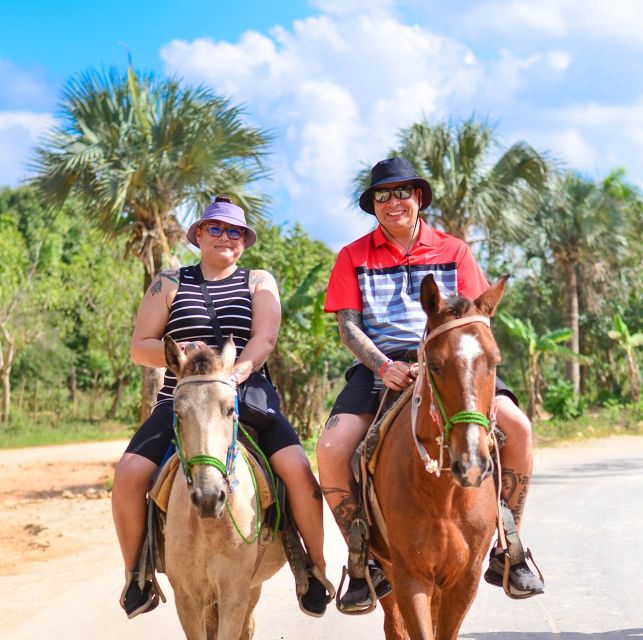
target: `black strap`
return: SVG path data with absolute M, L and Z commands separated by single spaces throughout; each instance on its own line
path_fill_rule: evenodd
M 219 350 L 223 349 L 224 342 L 220 326 L 213 302 L 210 295 L 202 273 L 201 266 L 198 264 L 192 267 L 194 276 L 201 289 L 207 311 L 210 318 L 217 346 Z

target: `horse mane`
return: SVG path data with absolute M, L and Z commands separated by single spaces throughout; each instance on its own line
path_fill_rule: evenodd
M 187 352 L 187 361 L 184 368 L 183 376 L 192 375 L 209 375 L 217 372 L 223 366 L 223 362 L 218 350 L 214 350 L 206 345 L 198 345 L 197 349 L 189 349 Z
M 443 303 L 435 317 L 436 322 L 431 322 L 433 328 L 451 319 L 457 319 L 480 312 L 472 301 L 461 296 L 450 296 L 442 300 Z

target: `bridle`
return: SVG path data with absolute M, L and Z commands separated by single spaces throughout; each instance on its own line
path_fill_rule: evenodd
M 477 424 L 484 427 L 488 434 L 492 430 L 495 412 L 493 406 L 490 412 L 491 419 L 477 411 L 461 411 L 448 418 L 443 402 L 425 358 L 425 350 L 429 342 L 438 336 L 455 328 L 474 323 L 481 323 L 490 328 L 490 321 L 488 317 L 480 315 L 474 315 L 448 321 L 435 329 L 425 333 L 418 349 L 418 375 L 415 382 L 412 399 L 412 431 L 417 448 L 427 472 L 433 473 L 439 478 L 441 470 L 450 470 L 443 468 L 443 452 L 448 443 L 451 430 L 454 424 Z M 441 420 L 437 420 L 440 434 L 436 439 L 439 449 L 439 460 L 431 458 L 423 444 L 417 437 L 417 416 L 422 400 L 422 392 L 426 375 L 432 392 L 432 399 L 434 399 L 440 414 Z
M 173 428 L 175 436 L 175 445 L 188 485 L 192 486 L 192 468 L 199 465 L 215 467 L 229 484 L 229 477 L 234 471 L 238 450 L 238 441 L 239 415 L 238 398 L 235 387 L 229 380 L 213 376 L 201 375 L 192 375 L 180 379 L 175 388 L 175 394 L 181 386 L 189 384 L 205 384 L 216 383 L 223 384 L 231 388 L 235 393 L 235 407 L 233 419 L 233 428 L 232 441 L 228 448 L 225 463 L 216 457 L 205 454 L 196 454 L 187 460 L 182 442 L 179 424 L 175 411 L 173 411 Z

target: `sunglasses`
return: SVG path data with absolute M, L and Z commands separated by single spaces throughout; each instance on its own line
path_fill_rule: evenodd
M 205 229 L 210 236 L 217 237 L 221 237 L 223 234 L 225 232 L 230 240 L 238 240 L 242 238 L 246 229 L 242 229 L 231 227 L 226 228 L 215 225 L 203 225 L 201 229 Z
M 374 190 L 372 193 L 374 200 L 379 203 L 384 203 L 390 201 L 391 195 L 400 200 L 404 200 L 409 199 L 412 195 L 415 188 L 411 185 L 403 186 L 391 188 Z

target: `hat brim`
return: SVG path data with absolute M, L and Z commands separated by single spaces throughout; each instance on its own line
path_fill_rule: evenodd
M 359 205 L 362 210 L 370 214 L 375 215 L 372 193 L 375 190 L 386 185 L 412 183 L 416 184 L 422 191 L 422 203 L 421 210 L 427 208 L 432 203 L 432 191 L 428 181 L 421 178 L 415 178 L 401 177 L 398 179 L 389 176 L 384 180 L 373 184 L 361 194 L 359 201 Z
M 238 220 L 230 218 L 224 214 L 220 214 L 213 217 L 201 218 L 191 224 L 186 233 L 188 241 L 195 246 L 200 248 L 198 242 L 197 243 L 196 231 L 200 224 L 205 220 L 211 220 L 223 222 L 233 225 L 237 227 L 241 227 L 245 229 L 244 248 L 250 248 L 256 243 L 257 239 L 256 231 L 247 225 L 239 224 Z

